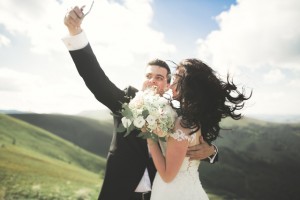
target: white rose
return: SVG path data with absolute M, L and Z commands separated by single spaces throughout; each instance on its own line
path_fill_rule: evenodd
M 133 124 L 138 128 L 142 128 L 144 126 L 145 122 L 146 122 L 142 116 L 137 117 L 135 120 L 134 118 Z
M 168 105 L 168 100 L 166 98 L 160 97 L 158 101 L 157 102 L 160 106 L 167 105 Z
M 146 119 L 146 120 L 150 126 L 153 126 L 156 122 L 156 117 L 155 117 L 152 115 L 148 115 Z
M 127 128 L 131 125 L 132 121 L 129 119 L 125 117 L 124 116 L 121 120 L 124 127 Z
M 170 106 L 166 106 L 164 109 L 164 113 L 171 117 L 172 118 L 178 117 L 177 116 L 177 114 L 175 110 Z
M 142 108 L 142 107 L 144 103 L 143 98 L 140 96 L 136 96 L 136 97 L 132 99 L 129 103 L 129 108 L 132 109 L 137 109 Z
M 154 130 L 157 128 L 157 123 L 152 124 L 154 125 L 149 125 L 149 123 L 147 127 L 151 130 L 153 131 Z

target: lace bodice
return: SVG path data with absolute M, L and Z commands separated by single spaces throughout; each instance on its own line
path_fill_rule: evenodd
M 199 133 L 195 133 L 191 135 L 187 135 L 181 130 L 179 129 L 169 136 L 179 141 L 188 140 L 189 142 L 189 146 L 195 145 L 197 143 L 196 138 L 198 135 L 199 137 Z M 181 167 L 179 171 L 181 172 L 186 171 L 197 171 L 199 166 L 200 162 L 201 161 L 197 160 L 190 161 L 188 157 L 185 157 Z M 163 154 L 164 155 L 165 155 L 167 146 L 167 142 L 159 141 Z
M 181 130 L 179 129 L 177 130 L 172 134 L 169 136 L 179 141 L 188 140 L 190 144 L 191 143 L 195 141 L 195 138 L 197 134 L 195 133 L 191 135 L 187 135 Z

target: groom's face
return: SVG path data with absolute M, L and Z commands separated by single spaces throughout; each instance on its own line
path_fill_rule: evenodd
M 146 67 L 144 80 L 143 82 L 143 86 L 142 90 L 145 90 L 146 88 L 156 86 L 157 88 L 157 92 L 161 95 L 169 89 L 169 85 L 167 81 L 167 71 L 165 68 L 155 65 L 149 65 Z

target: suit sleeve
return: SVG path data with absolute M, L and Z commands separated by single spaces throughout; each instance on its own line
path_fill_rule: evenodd
M 83 48 L 73 51 L 69 51 L 72 58 L 80 75 L 83 79 L 86 85 L 89 89 L 94 95 L 96 99 L 110 109 L 114 114 L 121 109 L 121 105 L 125 100 L 125 93 L 117 87 L 111 82 L 102 69 L 99 64 L 91 48 L 90 44 L 88 44 Z

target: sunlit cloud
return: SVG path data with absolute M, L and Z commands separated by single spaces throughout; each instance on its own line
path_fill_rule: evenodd
M 292 79 L 294 80 L 290 80 L 288 83 L 288 87 L 296 88 L 297 90 L 298 91 L 299 91 L 300 85 L 300 79 Z
M 0 91 L 26 91 L 32 89 L 33 87 L 37 87 L 38 89 L 38 84 L 39 86 L 42 79 L 41 78 L 30 73 L 21 72 L 6 68 L 0 68 Z
M 219 14 L 216 18 L 220 28 L 212 32 L 205 38 L 199 38 L 197 42 L 198 46 L 198 56 L 219 72 L 224 75 L 228 72 L 234 75 L 236 80 L 253 89 L 253 96 L 250 101 L 250 113 L 283 113 L 300 113 L 300 108 L 294 109 L 290 103 L 296 99 L 300 99 L 300 93 L 296 91 L 298 81 L 287 82 L 292 74 L 295 79 L 300 78 L 300 26 L 297 25 L 300 19 L 300 2 L 296 0 L 283 1 L 277 0 L 238 0 L 236 5 L 232 5 L 230 9 Z
M 300 70 L 300 66 L 295 64 L 300 62 L 300 26 L 297 25 L 300 18 L 300 2 L 296 0 L 283 1 L 277 0 L 267 0 L 263 1 L 255 0 L 238 0 L 237 5 L 231 6 L 230 10 L 221 13 L 216 19 L 218 21 L 220 29 L 213 32 L 204 39 L 200 39 L 198 48 L 199 56 L 205 59 L 214 66 L 220 69 L 225 66 L 229 66 L 233 68 L 245 67 L 252 68 L 259 68 L 268 65 L 274 68 L 287 68 Z
M 275 83 L 283 80 L 285 77 L 281 70 L 279 69 L 275 69 L 268 72 L 268 73 L 264 75 L 264 78 L 267 83 Z
M 0 35 L 0 48 L 2 46 L 6 46 L 10 45 L 11 42 L 10 39 L 5 36 L 1 34 Z
M 0 2 L 0 22 L 4 27 L 12 36 L 17 35 L 21 35 L 29 39 L 31 45 L 30 50 L 36 53 L 41 54 L 48 54 L 52 52 L 57 50 L 60 43 L 59 38 L 59 34 L 61 34 L 63 29 L 62 25 L 62 15 L 61 15 L 63 7 L 56 1 L 52 0 L 37 1 L 33 0 L 27 1 L 13 1 L 5 0 Z

